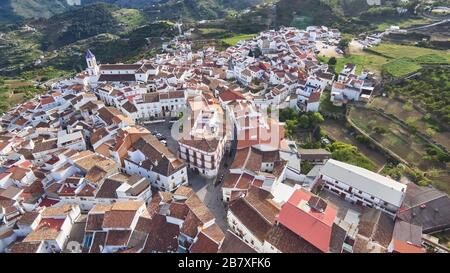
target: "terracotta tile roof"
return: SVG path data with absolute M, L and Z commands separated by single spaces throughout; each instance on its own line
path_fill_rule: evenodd
M 174 193 L 174 195 L 178 196 L 182 196 L 186 198 L 186 199 L 193 195 L 194 194 L 194 190 L 193 192 L 192 188 L 184 186 L 180 186 Z
M 189 211 L 181 227 L 181 232 L 188 236 L 192 238 L 195 238 L 199 230 L 199 228 L 202 224 L 202 223 L 195 214 L 191 211 Z
M 106 179 L 102 184 L 98 190 L 95 197 L 98 198 L 102 198 L 117 199 L 117 195 L 116 191 L 122 184 L 123 183 L 114 180 L 108 179 Z
M 220 243 L 224 240 L 225 236 L 225 235 L 219 226 L 215 223 L 204 229 L 202 230 L 202 234 L 203 233 L 215 242 L 218 243 Z
M 88 231 L 97 231 L 102 230 L 102 226 L 105 214 L 99 213 L 101 214 L 97 214 L 90 214 L 88 215 L 85 230 Z
M 241 93 L 231 90 L 227 89 L 219 94 L 219 98 L 223 101 L 225 102 L 239 100 L 245 100 L 245 98 Z
M 133 74 L 101 74 L 98 80 L 100 82 L 105 82 L 103 81 L 110 82 L 119 82 L 136 81 L 135 75 Z
M 157 252 L 159 253 L 176 252 L 178 248 L 178 244 L 179 226 L 166 221 L 166 217 L 162 215 L 154 215 L 149 228 L 149 235 L 145 244 L 143 251 L 145 253 L 152 253 Z
M 56 240 L 60 233 L 60 231 L 55 229 L 43 227 L 43 228 L 34 231 L 29 234 L 23 241 L 24 242 L 32 242 L 39 241 L 52 240 Z
M 102 226 L 103 229 L 108 228 L 121 228 L 126 229 L 130 228 L 136 214 L 136 211 L 122 210 L 112 210 L 106 212 L 104 218 Z
M 189 209 L 187 205 L 183 203 L 176 202 L 172 202 L 169 207 L 169 215 L 172 217 L 183 220 L 185 219 L 189 211 Z
M 78 193 L 77 196 L 89 196 L 93 197 L 94 195 L 94 193 L 96 189 L 92 186 L 90 184 L 86 184 Z
M 398 253 L 426 253 L 426 252 L 425 248 L 411 244 L 398 240 L 394 239 L 393 242 L 393 252 Z
M 136 211 L 143 206 L 145 206 L 145 202 L 141 201 L 121 201 L 113 204 L 111 209 L 115 211 Z
M 143 232 L 148 234 L 150 231 L 151 223 L 152 219 L 151 218 L 143 217 L 142 216 L 140 217 L 139 218 L 135 228 L 135 231 L 138 231 Z
M 214 220 L 214 216 L 196 194 L 193 194 L 192 196 L 187 199 L 185 203 L 189 208 L 202 223 L 205 224 L 213 220 Z
M 179 170 L 185 167 L 185 164 L 178 159 L 176 157 L 173 153 L 153 136 L 149 134 L 140 137 L 139 140 L 134 143 L 133 146 L 136 150 L 139 150 L 145 154 L 148 158 L 142 162 L 141 166 L 146 169 L 150 169 L 154 172 L 158 173 L 165 176 L 169 176 L 173 174 Z
M 270 229 L 272 225 L 247 202 L 246 202 L 244 198 L 240 198 L 229 205 L 229 209 L 233 214 L 258 240 L 263 241 L 267 233 Z
M 225 233 L 225 237 L 223 242 L 218 252 L 221 253 L 255 253 L 257 252 L 238 237 L 232 232 L 229 230 Z
M 214 138 L 215 139 L 206 139 L 204 138 L 200 139 L 182 138 L 179 142 L 188 146 L 193 147 L 202 151 L 209 152 L 207 153 L 215 152 L 217 149 L 219 144 L 219 140 Z
M 42 242 L 38 241 L 40 242 L 17 242 L 12 245 L 9 250 L 10 250 L 11 253 L 36 253 L 42 243 Z
M 202 232 L 201 231 L 192 245 L 191 245 L 190 249 L 190 253 L 217 253 L 219 246 L 219 244 L 207 236 Z
M 311 244 L 287 228 L 280 224 L 279 225 L 275 225 L 271 228 L 266 237 L 266 241 L 283 253 L 321 253 L 321 251 Z
M 358 224 L 358 233 L 372 240 L 377 242 L 384 247 L 388 246 L 392 238 L 394 227 L 394 221 L 391 216 L 377 209 L 364 207 L 363 211 L 360 217 L 360 220 Z
M 41 213 L 42 217 L 53 217 L 64 216 L 71 212 L 75 205 L 69 204 L 64 204 L 62 205 L 50 207 L 46 207 Z
M 108 232 L 105 245 L 110 246 L 126 246 L 130 237 L 131 233 L 131 231 L 129 230 L 110 230 Z
M 89 253 L 101 253 L 101 247 L 102 249 L 105 245 L 107 234 L 107 232 L 95 232 L 94 235 L 92 242 L 92 244 L 89 250 Z
M 38 218 L 40 214 L 37 212 L 25 212 L 18 221 L 17 223 L 21 225 L 25 225 L 29 226 L 30 225 Z
M 122 106 L 126 111 L 130 113 L 134 113 L 138 112 L 138 111 L 135 105 L 129 101 L 125 102 Z

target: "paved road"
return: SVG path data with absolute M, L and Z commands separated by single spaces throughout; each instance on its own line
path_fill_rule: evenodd
M 190 171 L 188 172 L 189 180 L 190 185 L 200 198 L 213 214 L 216 218 L 216 222 L 224 232 L 228 229 L 227 219 L 226 221 L 227 213 L 227 205 L 223 202 L 222 195 L 222 185 L 223 181 L 219 181 L 222 175 L 225 176 L 229 171 L 229 167 L 233 159 L 226 153 L 221 163 L 217 177 L 213 179 L 207 179 Z
M 407 30 L 418 30 L 427 28 L 442 24 L 444 24 L 450 22 L 450 19 L 442 19 L 444 20 L 427 25 L 417 27 L 407 28 Z
M 222 194 L 221 185 L 214 186 L 216 179 L 208 179 L 189 170 L 188 171 L 188 177 L 189 185 L 213 214 L 216 218 L 216 222 L 224 232 L 228 229 L 226 218 L 227 209 L 222 200 Z M 173 124 L 167 121 L 158 123 L 154 123 L 143 125 L 153 133 L 156 131 L 167 138 L 167 147 L 176 155 L 180 147 L 178 143 L 171 135 L 171 128 Z M 226 160 L 228 167 L 230 163 L 230 158 L 226 157 L 222 162 L 218 177 L 228 172 L 228 168 L 224 166 Z
M 225 231 L 229 228 L 226 221 L 226 207 L 222 201 L 222 191 L 220 185 L 216 186 L 214 184 L 214 179 L 207 179 L 199 175 L 195 174 L 189 170 L 188 175 L 189 184 L 199 197 L 212 213 L 216 219 L 215 221 L 222 230 Z
M 177 141 L 171 137 L 171 129 L 172 125 L 173 124 L 168 121 L 163 121 L 165 122 L 155 123 L 145 124 L 144 126 L 152 133 L 156 131 L 166 137 L 167 145 L 168 149 L 173 153 L 177 155 L 179 149 L 179 145 Z

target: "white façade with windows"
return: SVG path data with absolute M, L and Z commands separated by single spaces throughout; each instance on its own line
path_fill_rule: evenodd
M 391 179 L 365 169 L 345 163 L 330 159 L 321 169 L 314 183 L 322 183 L 323 188 L 353 203 L 374 208 L 379 209 L 393 216 L 400 207 L 404 199 L 406 190 L 406 185 Z

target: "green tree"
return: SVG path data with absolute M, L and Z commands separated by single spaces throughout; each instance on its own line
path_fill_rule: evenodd
M 385 134 L 387 131 L 384 127 L 380 126 L 376 126 L 374 129 L 374 131 L 378 134 Z
M 324 122 L 324 119 L 322 115 L 318 112 L 315 112 L 311 114 L 310 117 L 311 120 L 314 125 L 317 125 Z
M 291 108 L 284 108 L 283 110 L 282 108 L 279 114 L 279 120 L 282 122 L 286 122 L 287 120 L 291 120 L 296 119 L 297 113 Z
M 301 115 L 298 119 L 298 126 L 303 129 L 305 129 L 310 128 L 311 124 L 310 117 L 309 119 L 308 115 L 305 114 Z
M 337 62 L 337 59 L 335 57 L 331 57 L 328 61 L 328 65 L 333 66 L 335 66 Z
M 337 141 L 327 146 L 327 148 L 332 154 L 333 159 L 348 163 L 354 165 L 373 171 L 375 171 L 376 168 L 374 163 L 358 151 L 357 147 L 341 142 Z
M 295 131 L 298 126 L 298 123 L 296 119 L 292 120 L 286 120 L 286 123 L 285 127 L 287 136 L 293 136 Z
M 351 40 L 348 38 L 344 38 L 340 40 L 338 44 L 338 45 L 341 49 L 345 51 L 348 47 L 350 43 Z

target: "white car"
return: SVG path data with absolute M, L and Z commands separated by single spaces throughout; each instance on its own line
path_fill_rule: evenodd
M 167 146 L 167 142 L 168 141 L 164 140 L 159 141 L 166 146 Z

